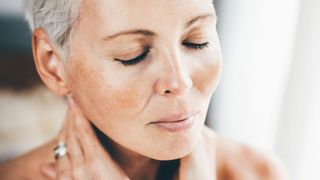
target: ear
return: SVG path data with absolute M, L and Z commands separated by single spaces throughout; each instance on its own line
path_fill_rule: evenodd
M 63 60 L 54 47 L 50 42 L 48 35 L 44 31 L 44 30 L 39 28 L 32 32 L 32 44 L 34 59 L 37 71 L 40 76 L 42 80 L 49 89 L 59 95 L 64 96 L 70 93 L 67 84 L 66 80 L 64 64 Z

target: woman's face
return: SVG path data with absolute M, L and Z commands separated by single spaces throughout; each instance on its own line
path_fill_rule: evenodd
M 79 21 L 70 42 L 70 55 L 65 67 L 70 91 L 90 121 L 117 143 L 134 152 L 154 159 L 165 160 L 180 158 L 191 152 L 196 143 L 203 126 L 210 99 L 218 83 L 222 69 L 222 63 L 220 47 L 215 27 L 216 21 L 212 0 L 92 0 L 82 2 Z M 172 121 L 182 119 L 191 115 L 193 116 L 182 122 L 162 122 L 162 118 L 172 118 L 167 120 Z

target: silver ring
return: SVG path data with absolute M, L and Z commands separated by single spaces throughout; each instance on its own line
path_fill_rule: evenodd
M 67 147 L 65 143 L 63 142 L 59 142 L 55 148 L 54 149 L 54 156 L 56 160 L 57 160 L 66 155 L 67 153 Z

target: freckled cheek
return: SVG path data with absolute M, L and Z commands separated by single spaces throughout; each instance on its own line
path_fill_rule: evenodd
M 67 67 L 70 89 L 79 104 L 89 119 L 97 121 L 112 122 L 106 119 L 126 119 L 129 117 L 133 116 L 142 109 L 150 96 L 150 80 L 144 76 L 140 75 L 140 73 L 136 75 L 129 75 L 114 69 L 114 68 L 105 67 L 101 65 L 97 66 L 96 64 L 86 63 L 91 61 L 81 61 L 81 58 L 73 61 L 74 62 Z
M 207 96 L 211 95 L 217 86 L 221 77 L 222 67 L 222 60 L 220 55 L 217 55 L 213 56 L 207 56 L 202 58 L 208 58 L 204 61 L 208 63 L 205 63 L 196 70 L 193 77 L 194 82 L 194 86 L 199 89 L 199 91 L 203 94 Z
M 83 107 L 87 109 L 92 109 L 87 113 L 93 115 L 90 117 L 95 117 L 99 114 L 103 118 L 120 118 L 121 115 L 126 116 L 138 111 L 142 104 L 144 100 L 143 94 L 145 86 L 138 81 L 124 81 L 120 80 L 121 78 L 112 79 L 108 78 L 108 74 L 100 74 L 92 72 L 90 73 L 86 73 L 82 72 L 77 74 L 78 79 L 73 81 L 74 84 L 76 84 L 74 90 Z
M 96 114 L 99 114 L 99 117 L 96 117 L 102 121 L 103 121 L 103 124 L 107 124 L 111 127 L 117 127 L 123 123 L 134 123 L 134 121 L 131 121 L 135 116 L 140 111 L 144 104 L 146 95 L 140 94 L 144 90 L 140 90 L 140 88 L 145 86 L 139 86 L 136 84 L 129 83 L 131 84 L 123 84 L 123 86 L 111 84 L 108 85 L 109 89 L 103 89 L 105 88 L 98 89 L 96 93 L 94 91 L 96 97 L 93 99 L 97 99 L 101 102 L 95 107 L 98 107 Z M 95 116 L 94 114 L 91 116 Z
M 141 99 L 139 91 L 139 87 L 137 87 L 134 85 L 128 85 L 130 86 L 121 87 L 118 89 L 113 89 L 113 90 L 110 94 L 112 99 L 110 100 L 115 103 L 114 104 L 115 106 L 120 108 L 124 110 L 129 110 L 139 107 L 139 99 Z

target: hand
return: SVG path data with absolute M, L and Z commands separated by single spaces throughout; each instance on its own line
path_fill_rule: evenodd
M 69 107 L 64 126 L 58 136 L 58 142 L 65 142 L 69 151 L 66 156 L 64 156 L 57 160 L 55 164 L 45 164 L 42 169 L 44 174 L 53 179 L 61 179 L 92 180 L 90 179 L 99 180 L 105 179 L 128 180 L 130 179 L 128 178 L 120 167 L 105 150 L 99 142 L 90 125 L 89 121 L 75 102 L 71 96 L 68 100 L 69 104 Z
M 176 179 L 181 180 L 192 180 L 196 179 L 207 180 L 216 180 L 215 149 L 214 145 L 213 144 L 207 141 L 215 141 L 215 137 L 212 133 L 207 131 L 209 130 L 205 126 L 203 132 L 201 135 L 198 143 L 193 151 L 188 155 L 180 159 L 180 165 L 178 173 L 178 177 L 176 177 Z

